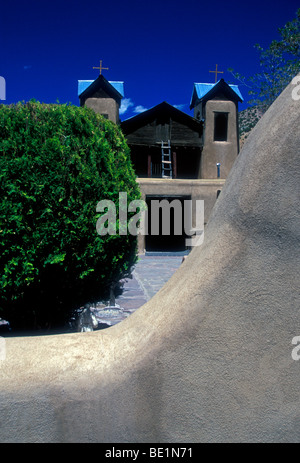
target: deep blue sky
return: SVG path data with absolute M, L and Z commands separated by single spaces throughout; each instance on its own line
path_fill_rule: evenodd
M 102 73 L 107 79 L 124 81 L 125 97 L 131 105 L 121 117 L 122 121 L 142 108 L 149 108 L 163 101 L 176 105 L 189 114 L 189 104 L 194 82 L 214 82 L 214 75 L 208 72 L 218 64 L 218 69 L 226 72 L 219 76 L 234 84 L 232 76 L 226 71 L 230 67 L 248 77 L 259 70 L 259 56 L 253 45 L 257 42 L 266 48 L 274 38 L 278 38 L 277 29 L 295 17 L 300 0 L 203 1 L 199 0 L 176 1 L 172 0 L 91 0 L 87 1 L 69 0 L 29 0 L 15 1 L 1 1 L 0 12 L 0 74 L 6 81 L 6 104 L 33 98 L 46 103 L 57 102 L 79 105 L 77 93 L 77 80 L 95 79 L 100 71 L 91 69 L 99 64 L 100 58 L 109 70 Z M 246 87 L 239 86 L 246 102 L 249 98 Z M 245 102 L 240 108 L 246 107 Z

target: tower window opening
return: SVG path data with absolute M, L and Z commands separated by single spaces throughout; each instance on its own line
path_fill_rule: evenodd
M 215 113 L 214 118 L 214 141 L 227 141 L 228 131 L 228 113 Z

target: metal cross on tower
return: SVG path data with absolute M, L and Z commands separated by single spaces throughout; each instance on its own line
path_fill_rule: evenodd
M 102 70 L 108 70 L 109 68 L 102 67 L 102 60 L 100 60 L 100 66 L 98 67 L 93 67 L 93 69 L 99 69 L 99 73 L 100 75 L 102 74 Z
M 223 71 L 218 71 L 218 66 L 216 63 L 216 67 L 215 71 L 210 71 L 208 72 L 215 73 L 215 82 L 217 82 L 217 74 L 219 73 L 223 73 Z

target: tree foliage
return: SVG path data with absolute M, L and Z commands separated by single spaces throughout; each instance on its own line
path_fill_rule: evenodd
M 294 19 L 290 21 L 283 27 L 278 29 L 280 39 L 272 41 L 268 49 L 263 49 L 262 45 L 256 44 L 255 47 L 260 53 L 260 65 L 262 70 L 247 80 L 237 72 L 232 69 L 228 69 L 239 82 L 250 88 L 249 93 L 252 97 L 248 104 L 259 105 L 261 110 L 265 111 L 273 102 L 290 82 L 294 76 L 298 74 L 300 70 L 300 8 L 299 8 Z
M 0 105 L 0 316 L 10 321 L 12 325 L 47 326 L 62 323 L 72 309 L 87 301 L 98 300 L 105 295 L 111 284 L 128 274 L 136 258 L 136 237 L 129 235 L 98 235 L 96 229 L 97 214 L 96 205 L 101 199 L 111 199 L 118 206 L 119 191 L 127 192 L 128 202 L 141 197 L 131 163 L 129 150 L 119 127 L 88 109 L 67 105 L 46 105 L 34 102 L 24 103 L 8 106 Z

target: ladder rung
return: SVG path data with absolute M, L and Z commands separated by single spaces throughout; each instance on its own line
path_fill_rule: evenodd
M 161 141 L 162 159 L 162 178 L 171 179 L 172 177 L 172 171 L 171 148 L 170 141 L 167 142 Z

